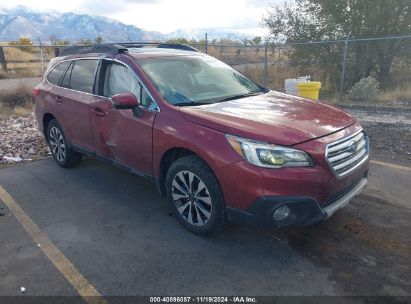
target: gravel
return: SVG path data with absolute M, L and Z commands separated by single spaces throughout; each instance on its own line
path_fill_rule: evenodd
M 9 118 L 0 120 L 0 165 L 29 161 L 43 158 L 52 155 L 42 133 L 38 130 L 34 112 L 28 117 L 23 117 Z

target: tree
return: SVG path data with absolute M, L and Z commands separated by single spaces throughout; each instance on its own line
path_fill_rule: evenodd
M 95 38 L 95 41 L 97 44 L 101 44 L 103 40 L 104 39 L 100 36 L 98 36 Z
M 344 39 L 350 33 L 355 38 L 409 35 L 411 28 L 411 17 L 409 13 L 411 6 L 410 0 L 296 0 L 295 5 L 272 6 L 263 22 L 269 28 L 271 33 L 277 41 L 292 42 L 300 42 L 335 39 Z M 352 84 L 357 82 L 362 78 L 374 73 L 383 85 L 387 83 L 392 63 L 402 48 L 410 46 L 410 39 L 401 40 L 397 40 L 350 42 L 350 63 L 348 79 Z M 323 44 L 325 45 L 295 46 L 290 52 L 290 59 L 294 61 L 299 60 L 308 63 L 314 62 L 320 64 L 335 62 L 336 72 L 340 72 L 343 51 L 342 44 Z
M 9 45 L 12 46 L 17 46 L 23 51 L 28 52 L 32 52 L 33 50 L 33 44 L 30 38 L 26 37 L 22 37 L 17 41 L 9 42 Z
M 173 39 L 169 39 L 165 42 L 167 43 L 174 44 L 186 44 L 190 42 L 187 39 L 183 38 L 174 38 Z
M 260 45 L 262 41 L 262 38 L 259 36 L 257 36 L 252 39 L 252 43 L 255 45 Z

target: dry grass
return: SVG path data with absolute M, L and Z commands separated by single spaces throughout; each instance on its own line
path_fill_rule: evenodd
M 33 111 L 34 105 L 34 97 L 30 88 L 26 86 L 21 86 L 14 91 L 8 92 L 4 92 L 0 93 L 0 117 L 3 118 L 11 116 L 27 116 Z
M 5 47 L 3 48 L 5 55 L 7 61 L 20 60 L 28 61 L 31 60 L 35 60 L 39 58 L 38 55 L 39 54 L 31 53 L 27 52 L 20 49 L 16 47 Z
M 7 78 L 11 78 L 32 77 L 39 76 L 42 74 L 40 62 L 29 62 L 35 60 L 40 60 L 40 50 L 37 48 L 32 48 L 32 52 L 25 51 L 17 47 L 5 47 L 3 48 L 5 55 L 8 69 L 8 73 L 6 75 L 5 71 L 0 71 L 0 79 Z M 52 57 L 50 53 L 45 51 L 44 54 L 44 67 L 46 67 L 49 61 Z M 13 61 L 21 61 L 19 62 L 11 62 Z
M 377 100 L 382 102 L 399 101 L 411 101 L 411 87 L 407 86 L 408 87 L 398 87 L 392 90 L 386 91 L 381 92 L 378 97 Z

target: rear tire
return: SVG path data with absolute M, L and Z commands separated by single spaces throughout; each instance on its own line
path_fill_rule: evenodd
M 212 171 L 206 163 L 197 156 L 191 155 L 179 159 L 172 164 L 167 172 L 166 183 L 167 196 L 174 209 L 177 218 L 184 227 L 193 233 L 203 236 L 209 236 L 217 233 L 222 230 L 226 221 L 226 209 L 222 192 L 217 179 Z
M 47 141 L 54 159 L 59 166 L 66 168 L 70 168 L 76 166 L 81 160 L 81 154 L 73 150 L 68 144 L 62 128 L 57 121 L 58 120 L 52 119 L 49 123 L 47 127 Z

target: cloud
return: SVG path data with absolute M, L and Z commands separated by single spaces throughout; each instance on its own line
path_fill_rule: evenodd
M 161 2 L 161 0 L 120 0 L 123 2 L 128 2 L 136 4 L 153 4 Z
M 162 0 L 127 0 L 105 1 L 103 5 L 101 0 L 90 0 L 82 3 L 77 9 L 78 11 L 82 11 L 86 13 L 92 14 L 105 15 L 105 16 L 128 10 L 135 5 L 153 5 L 158 4 Z
M 287 2 L 287 0 L 247 0 L 247 4 L 252 7 L 265 8 L 269 7 L 270 5 L 281 4 L 285 2 Z M 288 0 L 288 2 L 295 2 L 292 0 Z

